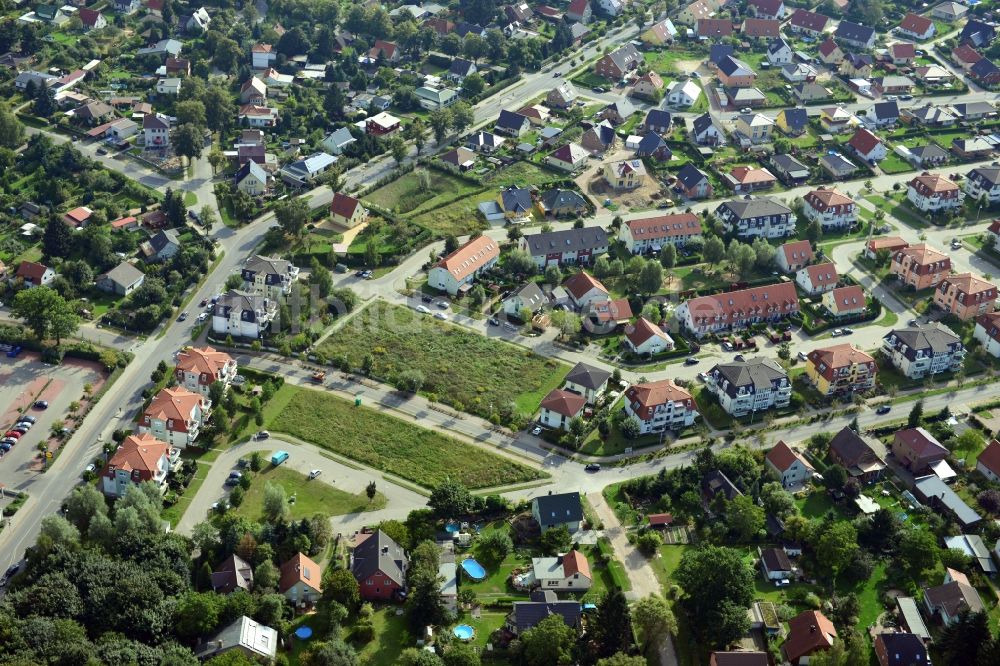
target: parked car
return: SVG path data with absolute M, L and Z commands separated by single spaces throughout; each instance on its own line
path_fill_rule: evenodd
M 0 451 L 5 452 L 9 451 L 12 447 L 13 446 L 11 443 L 4 440 L 0 440 Z
M 208 300 L 207 298 L 203 298 L 199 303 L 199 307 L 206 307 L 208 304 Z
M 432 303 L 433 301 L 433 297 L 429 295 L 422 295 L 421 299 L 423 303 Z
M 183 311 L 180 315 L 178 319 L 179 323 L 185 321 L 188 317 L 189 316 L 187 311 Z
M 726 351 L 734 351 L 734 347 L 731 342 L 725 341 L 722 344 L 723 349 Z
M 833 337 L 838 337 L 842 335 L 844 330 L 840 329 L 834 329 L 831 333 L 832 338 Z
M 241 473 L 236 471 L 232 471 L 224 483 L 227 486 L 234 486 L 239 484 L 242 477 Z
M 907 322 L 910 327 L 918 325 L 918 320 L 916 319 L 911 319 Z
M 210 315 L 206 312 L 203 312 L 198 315 L 197 319 L 197 323 L 201 323 L 205 321 L 208 317 Z
M 39 400 L 34 403 L 33 406 L 36 409 L 40 410 L 44 410 L 48 408 L 49 404 L 46 400 Z
M 697 358 L 693 357 L 687 357 L 685 360 L 685 365 L 689 366 L 696 365 L 699 361 Z
M 853 329 L 849 327 L 844 327 L 842 330 L 843 335 L 850 335 L 854 333 L 854 329 Z
M 19 571 L 21 566 L 20 562 L 13 564 L 6 570 L 4 574 L 0 580 L 0 586 L 5 586 L 14 575 Z
M 256 440 L 267 440 L 270 436 L 269 432 L 265 430 L 261 430 L 254 434 L 253 439 Z
M 500 324 L 500 320 L 496 317 L 491 317 L 488 321 L 491 326 L 499 326 Z
M 738 362 L 743 362 L 745 361 L 745 357 L 741 354 L 737 354 L 734 356 L 734 360 Z
M 322 471 L 318 469 L 314 469 L 309 472 L 308 478 L 310 479 L 314 479 L 318 477 L 322 472 Z
M 802 361 L 806 361 L 809 359 L 808 358 L 805 352 L 801 351 L 800 350 L 797 354 L 798 359 Z
M 531 431 L 532 436 L 533 435 L 538 436 L 542 433 L 542 427 L 540 426 L 535 426 Z
M 438 312 L 434 314 L 434 317 L 439 320 L 446 321 L 448 320 L 448 315 L 443 312 Z
M 418 305 L 415 309 L 419 312 L 423 314 L 429 314 L 431 313 L 430 309 L 423 305 Z
M 435 305 L 440 309 L 448 309 L 450 304 L 446 301 L 440 300 L 435 303 Z
M 18 418 L 19 422 L 24 422 L 32 424 L 35 424 L 37 419 L 35 417 L 28 415 L 23 415 Z
M 601 470 L 601 465 L 597 463 L 590 463 L 585 466 L 585 471 L 592 472 L 597 472 Z

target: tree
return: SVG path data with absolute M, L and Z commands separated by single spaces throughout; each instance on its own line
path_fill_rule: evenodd
M 467 128 L 473 124 L 474 120 L 474 112 L 471 106 L 466 101 L 459 101 L 450 108 L 451 116 L 450 121 L 450 125 L 456 132 L 461 133 Z
M 600 659 L 596 662 L 598 666 L 646 666 L 647 660 L 641 656 L 630 656 L 623 652 L 608 657 Z
M 226 158 L 222 151 L 217 148 L 213 148 L 208 154 L 207 158 L 212 168 L 214 175 L 226 162 Z
M 830 571 L 835 581 L 837 575 L 853 562 L 859 550 L 857 532 L 853 525 L 847 522 L 840 521 L 826 527 L 819 536 L 815 548 L 818 563 L 826 570 Z
M 631 614 L 627 599 L 622 591 L 616 588 L 604 595 L 597 605 L 596 618 L 593 634 L 599 646 L 598 655 L 606 657 L 627 650 L 632 642 Z
M 939 551 L 934 534 L 926 530 L 920 529 L 908 529 L 902 535 L 899 541 L 899 548 L 898 559 L 904 569 L 911 579 L 919 582 L 925 572 L 934 567 L 938 560 Z
M 463 80 L 461 88 L 463 95 L 469 98 L 474 98 L 481 94 L 485 90 L 486 84 L 484 79 L 477 71 L 468 76 Z
M 545 282 L 550 285 L 555 286 L 561 283 L 562 279 L 562 274 L 558 265 L 554 264 L 550 264 L 545 268 L 544 275 Z
M 513 550 L 513 542 L 508 533 L 504 530 L 492 530 L 479 538 L 478 546 L 481 552 L 486 553 L 494 562 L 499 562 L 505 559 Z
M 752 248 L 755 254 L 755 263 L 758 268 L 762 269 L 766 269 L 771 267 L 774 261 L 776 253 L 776 249 L 772 245 L 762 238 L 758 237 L 752 242 Z
M 296 237 L 300 236 L 309 218 L 309 208 L 307 203 L 301 198 L 288 198 L 278 203 L 274 208 L 275 218 L 278 224 L 286 234 Z
M 401 166 L 403 161 L 406 157 L 408 150 L 406 145 L 401 136 L 394 136 L 390 141 L 390 152 L 397 166 Z
M 451 113 L 449 109 L 438 109 L 431 112 L 429 116 L 429 123 L 437 144 L 441 145 L 446 137 L 448 129 L 451 125 L 452 119 Z
M 804 234 L 806 239 L 815 244 L 822 238 L 822 227 L 819 221 L 814 219 L 807 224 Z
M 543 533 L 540 540 L 540 544 L 543 550 L 547 555 L 552 556 L 569 551 L 572 542 L 570 533 L 565 525 L 561 525 L 557 527 L 550 528 Z
M 339 639 L 334 639 L 330 641 L 318 643 L 302 654 L 300 661 L 305 666 L 357 666 L 359 662 L 356 652 L 350 645 Z
M 977 503 L 987 512 L 991 514 L 1000 513 L 1000 490 L 992 489 L 988 489 L 980 492 L 976 497 Z
M 744 495 L 740 495 L 727 503 L 725 511 L 727 524 L 736 541 L 743 542 L 752 540 L 763 530 L 765 522 L 764 510 L 755 503 L 751 497 Z
M 786 491 L 779 482 L 768 482 L 761 487 L 760 498 L 765 512 L 782 519 L 796 512 L 797 508 L 794 499 L 791 494 Z
M 71 318 L 76 316 L 67 302 L 56 291 L 46 286 L 40 286 L 18 292 L 14 299 L 11 309 L 14 316 L 25 320 L 26 325 L 32 330 L 38 340 L 44 340 L 50 333 L 66 335 L 67 326 L 73 323 Z
M 471 512 L 474 505 L 474 498 L 464 485 L 456 481 L 446 480 L 433 490 L 428 501 L 428 505 L 438 517 L 443 519 L 456 518 L 467 515 Z
M 636 439 L 641 433 L 641 424 L 635 416 L 629 416 L 621 422 L 620 428 L 623 435 L 627 440 Z
M 16 116 L 6 105 L 0 105 L 0 147 L 11 149 L 16 149 L 24 142 L 25 134 L 24 126 Z
M 570 655 L 572 647 L 576 640 L 575 630 L 567 625 L 561 615 L 553 614 L 543 619 L 533 628 L 523 633 L 521 637 L 521 650 L 524 663 L 530 666 L 552 666 L 558 664 L 570 663 Z
M 218 627 L 221 608 L 224 598 L 212 592 L 203 593 L 195 592 L 189 592 L 178 601 L 174 617 L 174 628 L 180 637 L 193 638 L 208 635 Z
M 280 578 L 280 572 L 269 558 L 260 563 L 254 571 L 254 584 L 255 590 L 271 590 L 276 589 Z
M 282 486 L 267 481 L 264 488 L 263 505 L 262 509 L 264 517 L 270 522 L 276 522 L 287 517 L 289 512 L 289 509 L 285 492 Z
M 82 533 L 87 533 L 91 522 L 95 516 L 100 515 L 107 516 L 107 507 L 103 495 L 95 486 L 88 484 L 76 487 L 65 501 L 66 512 L 64 516 Z
M 914 428 L 918 427 L 922 424 L 923 416 L 923 400 L 917 400 L 914 404 L 909 413 L 908 420 L 908 428 Z
M 191 124 L 201 128 L 206 127 L 206 110 L 203 102 L 195 99 L 176 102 L 174 109 L 174 114 L 176 117 L 178 125 Z
M 569 338 L 576 335 L 582 329 L 582 321 L 580 316 L 574 313 L 562 310 L 554 310 L 551 314 L 551 319 L 552 323 L 560 332 L 560 337 Z
M 73 242 L 72 232 L 67 224 L 59 217 L 53 216 L 49 220 L 45 228 L 42 244 L 43 252 L 46 257 L 57 257 L 62 258 L 68 256 L 72 250 Z
M 413 142 L 417 150 L 418 156 L 426 142 L 427 129 L 423 119 L 418 117 L 411 123 L 404 128 L 403 132 L 403 136 L 405 140 Z
M 663 544 L 663 539 L 658 532 L 651 530 L 647 530 L 636 538 L 635 544 L 637 549 L 643 554 L 648 557 L 654 557 L 657 553 L 659 549 Z
M 174 150 L 179 155 L 193 159 L 197 159 L 201 156 L 204 146 L 203 128 L 190 123 L 186 123 L 178 126 L 174 131 L 171 140 Z
M 353 613 L 360 605 L 361 601 L 359 584 L 352 573 L 348 570 L 343 568 L 337 569 L 330 567 L 324 572 L 322 582 L 323 596 L 325 600 L 339 603 Z
M 370 502 L 373 500 L 377 492 L 376 483 L 373 479 L 366 487 L 366 494 Z
M 478 652 L 473 646 L 465 643 L 455 642 L 448 647 L 444 653 L 443 660 L 445 666 L 480 666 L 482 662 Z
M 660 262 L 664 269 L 670 271 L 675 267 L 677 259 L 677 251 L 676 246 L 671 243 L 667 243 L 662 249 L 660 255 Z
M 654 594 L 638 600 L 632 609 L 632 619 L 639 630 L 646 648 L 657 646 L 670 634 L 675 634 L 677 630 L 677 623 L 669 603 L 661 596 Z
M 938 649 L 943 658 L 941 663 L 956 666 L 968 664 L 976 664 L 979 659 L 982 648 L 992 642 L 988 619 L 985 612 L 973 613 L 966 611 L 959 616 L 958 621 L 944 628 L 939 637 L 935 642 Z
M 749 627 L 746 611 L 754 597 L 753 572 L 743 559 L 740 551 L 728 548 L 709 545 L 685 552 L 675 573 L 675 578 L 685 592 L 682 604 L 692 620 L 691 625 L 702 640 L 716 646 L 725 646 L 742 636 Z
M 650 260 L 644 263 L 639 273 L 638 280 L 638 286 L 640 291 L 645 294 L 653 294 L 661 289 L 663 281 L 663 268 L 660 263 Z
M 444 666 L 445 662 L 435 653 L 423 649 L 411 648 L 406 648 L 400 654 L 397 661 L 400 666 Z
M 722 260 L 725 255 L 725 246 L 722 240 L 714 235 L 705 240 L 702 255 L 705 262 L 714 267 Z
M 848 475 L 844 467 L 838 464 L 834 464 L 827 468 L 823 473 L 823 479 L 826 487 L 835 490 L 841 490 L 846 484 L 848 479 Z

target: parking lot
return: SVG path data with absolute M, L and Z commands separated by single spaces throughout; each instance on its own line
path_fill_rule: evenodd
M 96 393 L 104 379 L 104 374 L 96 364 L 69 359 L 59 366 L 52 366 L 41 363 L 37 354 L 24 352 L 17 358 L 0 357 L 0 425 L 5 433 L 22 412 L 37 418 L 36 424 L 7 452 L 0 459 L 0 481 L 6 489 L 30 490 L 27 486 L 43 466 L 37 456 L 37 444 L 48 439 L 53 422 L 67 417 L 70 404 L 83 398 L 85 384 L 90 383 Z M 39 400 L 48 402 L 48 409 L 37 409 L 32 406 Z

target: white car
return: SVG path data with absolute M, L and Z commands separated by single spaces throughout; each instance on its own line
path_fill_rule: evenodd
M 423 314 L 429 314 L 431 313 L 430 309 L 423 305 L 417 305 L 415 309 L 418 313 L 419 312 Z
M 537 426 L 532 429 L 531 433 L 536 436 L 540 435 L 542 433 L 542 429 L 541 426 Z
M 198 324 L 203 322 L 208 318 L 209 314 L 207 312 L 203 312 L 198 315 L 197 320 Z
M 448 319 L 448 315 L 443 312 L 438 312 L 434 314 L 435 318 L 443 321 L 447 321 Z
M 840 329 L 834 329 L 831 333 L 832 338 L 833 337 L 838 337 L 842 335 L 844 330 Z
M 322 471 L 318 469 L 314 469 L 309 472 L 308 477 L 310 479 L 314 479 L 318 477 L 322 472 Z

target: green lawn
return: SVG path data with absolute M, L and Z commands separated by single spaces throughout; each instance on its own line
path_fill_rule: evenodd
M 372 375 L 391 381 L 405 370 L 419 370 L 424 378 L 422 393 L 462 411 L 488 417 L 512 403 L 523 418 L 531 418 L 544 395 L 561 384 L 569 368 L 564 363 L 540 357 L 531 352 L 419 314 L 405 307 L 376 302 L 366 307 L 364 311 L 320 345 L 320 351 L 329 358 L 347 358 L 353 367 L 361 367 L 367 354 L 373 357 Z
M 685 551 L 692 546 L 684 545 L 662 545 L 659 550 L 659 556 L 651 560 L 651 566 L 665 592 L 674 583 L 673 574 L 679 566 L 682 557 Z
M 281 486 L 289 498 L 295 496 L 295 502 L 290 504 L 290 519 L 296 520 L 310 517 L 318 513 L 329 516 L 357 513 L 385 508 L 386 501 L 385 496 L 378 492 L 370 503 L 365 493 L 352 494 L 341 490 L 331 485 L 332 478 L 319 477 L 311 480 L 301 473 L 286 467 L 274 467 L 269 465 L 256 474 L 242 504 L 236 512 L 253 520 L 259 519 L 262 513 L 264 490 L 267 481 Z
M 879 168 L 884 172 L 888 174 L 893 174 L 902 173 L 913 170 L 913 166 L 908 162 L 891 151 L 879 164 Z
M 482 192 L 484 188 L 464 179 L 440 171 L 420 168 L 410 172 L 366 195 L 364 200 L 394 211 L 399 214 L 405 214 L 420 208 L 429 209 L 462 197 Z
M 820 518 L 827 514 L 829 510 L 833 510 L 839 515 L 842 513 L 839 508 L 835 506 L 830 498 L 825 492 L 819 491 L 814 491 L 804 498 L 797 499 L 796 503 L 802 515 L 808 519 Z
M 192 500 L 197 494 L 200 487 L 203 484 L 208 472 L 208 466 L 203 464 L 200 465 L 193 461 L 185 463 L 196 465 L 196 471 L 194 476 L 188 487 L 175 504 L 164 509 L 161 513 L 161 517 L 173 526 L 177 524 L 190 504 Z
M 523 482 L 542 478 L 544 473 L 434 431 L 404 421 L 367 407 L 355 407 L 352 403 L 324 392 L 293 387 L 287 402 L 268 422 L 269 429 L 287 433 L 341 455 L 396 475 L 427 487 L 434 487 L 449 478 L 460 482 L 470 488 L 482 488 Z M 268 405 L 274 406 L 280 394 Z
M 374 639 L 364 646 L 357 646 L 359 654 L 359 662 L 365 666 L 393 666 L 397 663 L 402 649 L 416 645 L 410 634 L 405 615 L 396 616 L 395 612 L 396 608 L 390 605 L 379 609 L 374 613 L 372 620 L 375 632 Z

